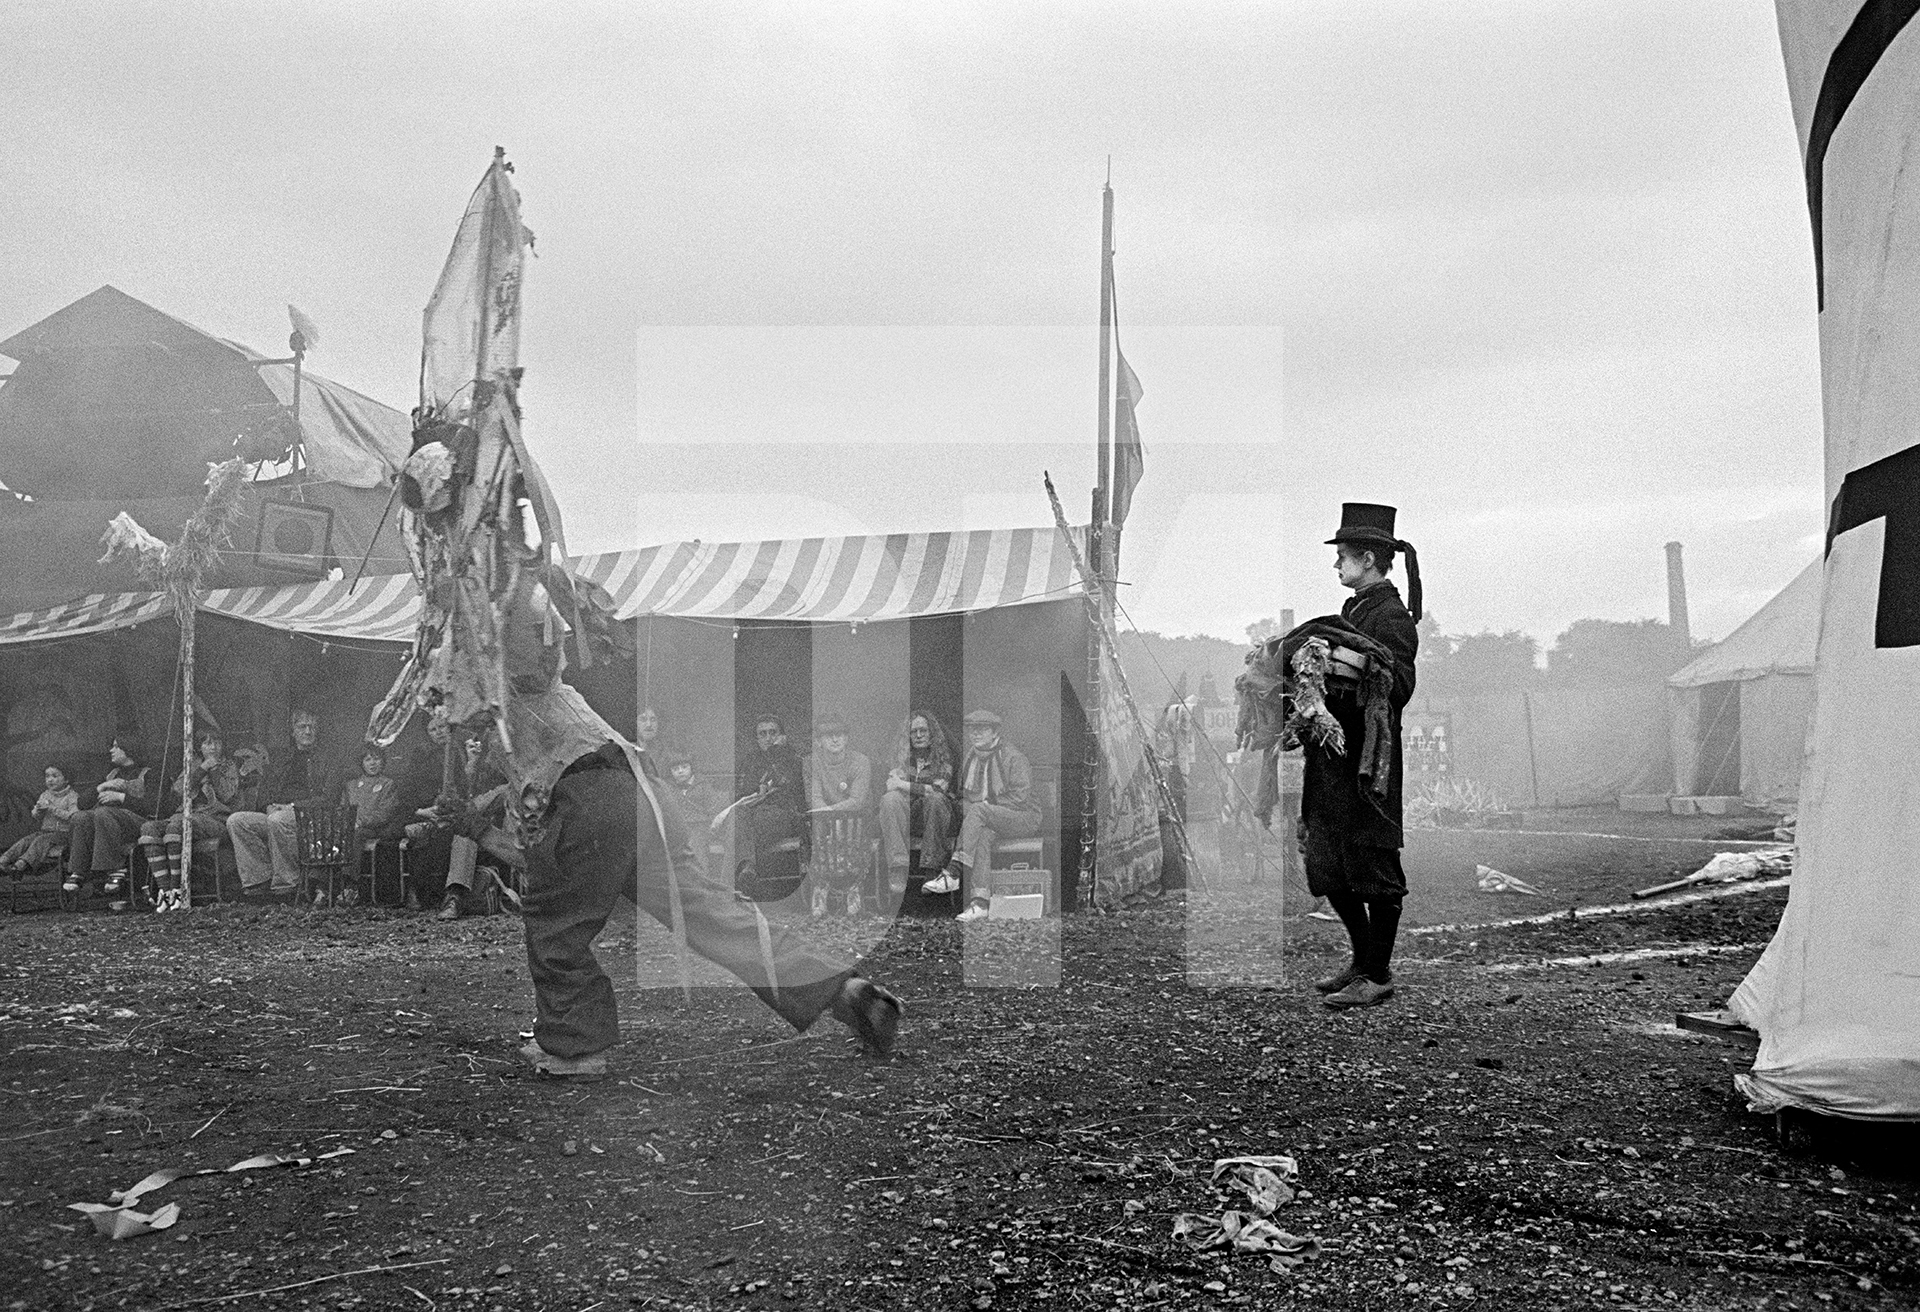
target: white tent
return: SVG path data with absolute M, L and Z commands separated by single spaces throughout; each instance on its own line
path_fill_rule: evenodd
M 1675 793 L 1679 795 L 1738 795 L 1755 805 L 1790 803 L 1798 799 L 1812 695 L 1824 564 L 1816 560 L 1729 636 L 1668 679 Z
M 1737 1081 L 1757 1110 L 1794 1106 L 1860 1119 L 1920 1121 L 1920 879 L 1920 519 L 1920 92 L 1920 26 L 1909 22 L 1917 6 L 1885 0 L 1776 0 L 1790 99 L 1805 162 L 1819 310 L 1829 531 L 1795 872 L 1788 906 L 1773 940 L 1731 1001 L 1733 1012 L 1762 1035 L 1754 1069 Z

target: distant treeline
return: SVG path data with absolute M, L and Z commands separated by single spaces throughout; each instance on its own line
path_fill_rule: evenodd
M 1578 620 L 1556 638 L 1542 666 L 1539 640 L 1516 630 L 1459 635 L 1446 633 L 1431 613 L 1422 620 L 1418 680 L 1420 691 L 1437 695 L 1467 695 L 1569 688 L 1611 687 L 1661 682 L 1711 644 L 1680 647 L 1670 626 L 1662 621 Z M 1200 635 L 1173 637 L 1150 631 L 1120 633 L 1120 660 L 1143 711 L 1166 704 L 1184 675 L 1186 692 L 1197 693 L 1208 674 L 1220 699 L 1229 702 L 1249 644 L 1279 633 L 1278 621 L 1268 618 L 1249 626 L 1245 643 Z

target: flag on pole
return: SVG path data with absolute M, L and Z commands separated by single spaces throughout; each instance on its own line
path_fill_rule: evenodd
M 455 424 L 476 422 L 475 380 L 511 380 L 518 363 L 523 259 L 532 237 L 520 220 L 519 199 L 503 149 L 496 148 L 495 157 L 460 219 L 450 253 L 424 313 L 420 400 L 423 413 Z
M 1116 324 L 1115 339 L 1115 355 L 1117 367 L 1114 421 L 1113 485 L 1111 519 L 1116 526 L 1123 525 L 1129 511 L 1133 492 L 1144 471 L 1144 451 L 1136 419 L 1136 406 L 1144 394 L 1142 386 L 1120 350 Z
M 1735 1014 L 1762 1035 L 1753 1070 L 1736 1081 L 1758 1110 L 1795 1106 L 1861 1119 L 1920 1120 L 1920 937 L 1908 931 L 1920 914 L 1920 883 L 1913 876 L 1920 839 L 1920 24 L 1910 24 L 1920 0 L 1776 0 L 1792 110 L 1802 149 L 1815 261 L 1824 397 L 1827 540 L 1822 608 L 1790 899 L 1773 941 L 1730 1001 Z

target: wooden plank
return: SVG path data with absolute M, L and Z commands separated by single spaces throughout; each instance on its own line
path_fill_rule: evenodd
M 1713 1011 L 1676 1014 L 1675 1023 L 1679 1029 L 1716 1036 L 1742 1046 L 1758 1048 L 1761 1035 L 1739 1021 L 1728 1011 L 1722 1009 Z

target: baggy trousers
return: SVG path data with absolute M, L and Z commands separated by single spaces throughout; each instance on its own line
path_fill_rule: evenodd
M 878 821 L 882 850 L 889 871 L 905 876 L 912 862 L 912 822 L 917 814 L 922 820 L 922 831 L 920 864 L 923 869 L 940 870 L 948 862 L 954 803 L 946 794 L 930 790 L 917 796 L 895 791 L 884 792 L 878 807 Z
M 298 859 L 295 810 L 291 805 L 276 804 L 266 812 L 236 812 L 227 818 L 226 827 L 233 843 L 236 865 L 243 889 L 257 889 L 270 884 L 274 893 L 287 893 L 299 886 L 302 874 Z
M 1038 811 L 1016 809 L 984 802 L 961 802 L 962 819 L 955 855 L 963 869 L 964 895 L 968 902 L 989 902 L 992 890 L 991 866 L 996 837 L 1017 838 L 1031 836 L 1039 831 L 1041 815 Z
M 667 833 L 663 834 L 633 776 L 620 768 L 596 768 L 565 776 L 554 787 L 546 831 L 530 850 L 523 913 L 528 961 L 536 996 L 535 1040 L 544 1051 L 566 1059 L 594 1054 L 619 1042 L 614 986 L 593 955 L 592 942 L 624 896 L 663 925 L 671 925 L 669 859 L 678 878 L 688 945 L 693 951 L 736 976 L 797 1030 L 805 1030 L 827 1010 L 853 972 L 848 964 L 806 948 L 782 926 L 767 923 L 729 888 L 710 879 L 695 859 L 677 801 L 664 787 L 656 790 Z
M 77 876 L 125 870 L 127 866 L 126 847 L 138 839 L 145 819 L 129 808 L 106 805 L 77 812 L 72 824 L 69 842 L 69 869 Z

